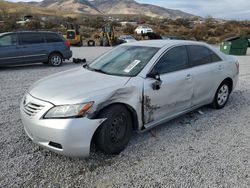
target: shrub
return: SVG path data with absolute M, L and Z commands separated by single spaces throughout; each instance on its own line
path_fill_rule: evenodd
M 124 33 L 129 34 L 134 34 L 136 27 L 130 24 L 126 24 L 125 28 L 123 30 Z

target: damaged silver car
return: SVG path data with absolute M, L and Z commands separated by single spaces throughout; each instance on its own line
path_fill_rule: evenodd
M 126 44 L 117 47 L 98 58 L 91 63 L 85 64 L 83 68 L 79 68 L 56 74 L 41 80 L 34 84 L 26 93 L 21 103 L 21 117 L 26 133 L 36 144 L 58 153 L 69 156 L 85 157 L 89 155 L 90 147 L 92 141 L 103 152 L 109 154 L 117 154 L 124 150 L 130 139 L 133 131 L 141 132 L 205 105 L 210 104 L 217 109 L 223 108 L 227 102 L 231 93 L 235 87 L 238 79 L 239 69 L 239 63 L 233 58 L 225 55 L 206 44 L 188 41 L 174 41 L 158 40 L 156 41 L 144 41 Z

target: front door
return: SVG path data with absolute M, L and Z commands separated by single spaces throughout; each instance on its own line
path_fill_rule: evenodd
M 162 82 L 160 88 L 156 89 L 152 86 L 157 81 L 153 78 L 146 78 L 144 84 L 144 98 L 143 102 L 144 120 L 144 124 L 148 124 L 152 122 L 157 122 L 169 117 L 174 116 L 182 112 L 191 107 L 192 102 L 193 90 L 193 81 L 192 76 L 188 67 L 188 60 L 187 51 L 185 46 L 178 46 L 180 47 L 175 47 L 167 51 L 160 59 L 156 64 L 152 70 L 152 71 L 160 74 L 160 78 Z
M 8 34 L 1 36 L 0 37 L 0 65 L 9 64 L 13 64 L 21 62 L 21 61 L 20 57 L 22 53 L 21 52 L 18 45 L 18 40 L 17 35 L 13 33 L 14 34 Z

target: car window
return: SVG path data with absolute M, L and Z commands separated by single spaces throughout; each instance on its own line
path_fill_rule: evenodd
M 10 34 L 2 36 L 0 38 L 0 47 L 3 46 L 10 46 L 17 45 L 18 43 L 17 35 L 15 34 Z
M 53 33 L 47 33 L 46 32 L 45 37 L 47 43 L 59 42 L 63 42 L 62 38 L 57 34 Z
M 36 44 L 43 43 L 44 43 L 44 39 L 42 35 L 39 33 L 20 33 L 20 41 L 22 45 Z
M 73 31 L 68 31 L 67 34 L 67 38 L 70 39 L 75 39 L 75 34 L 77 34 Z
M 217 54 L 210 50 L 211 60 L 211 62 L 218 62 L 223 60 L 217 55 Z
M 188 63 L 188 59 L 186 47 L 184 46 L 180 46 L 169 50 L 169 51 L 165 53 L 157 63 L 154 68 L 154 70 L 158 72 L 159 74 L 163 74 L 180 70 L 187 68 Z
M 214 52 L 206 47 L 202 46 L 197 46 L 193 45 L 186 48 L 188 48 L 189 58 L 191 66 L 197 66 L 211 63 L 216 62 L 222 61 L 222 59 Z

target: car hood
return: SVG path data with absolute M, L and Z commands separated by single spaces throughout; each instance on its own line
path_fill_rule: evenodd
M 114 76 L 95 72 L 87 70 L 83 68 L 77 68 L 50 76 L 38 81 L 29 88 L 28 93 L 34 97 L 55 104 L 53 105 L 72 104 L 86 102 L 92 98 L 96 96 L 101 96 L 103 93 L 112 92 L 116 89 L 123 87 L 127 83 L 130 78 L 126 77 Z

